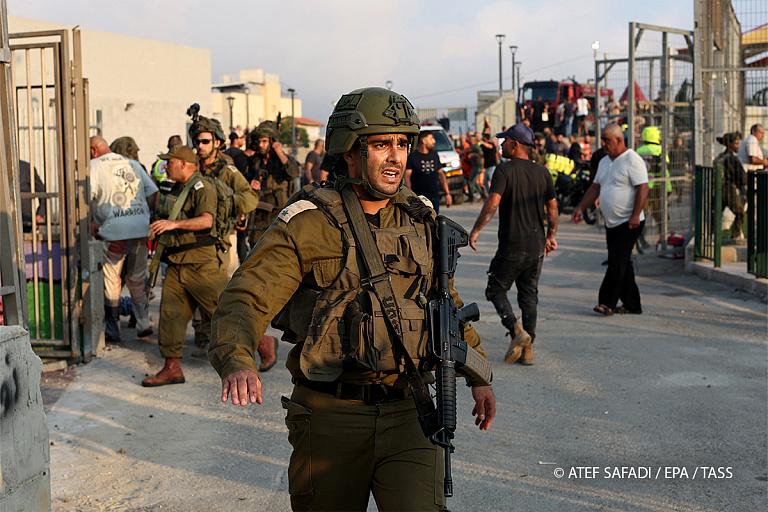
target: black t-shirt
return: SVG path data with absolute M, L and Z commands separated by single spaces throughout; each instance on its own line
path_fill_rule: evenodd
M 247 170 L 248 164 L 248 159 L 244 152 L 240 149 L 231 145 L 230 147 L 222 152 L 232 158 L 236 168 L 243 174 L 245 174 Z
M 544 228 L 544 206 L 546 202 L 556 197 L 553 181 L 549 171 L 543 166 L 525 159 L 513 158 L 497 166 L 492 179 L 490 192 L 500 194 L 501 198 L 499 209 L 499 248 L 515 252 L 532 252 L 543 253 L 546 235 Z
M 418 195 L 423 195 L 430 199 L 439 197 L 439 184 L 437 171 L 442 168 L 438 154 L 434 150 L 424 154 L 416 150 L 408 158 L 406 168 L 412 170 L 411 179 L 411 190 Z

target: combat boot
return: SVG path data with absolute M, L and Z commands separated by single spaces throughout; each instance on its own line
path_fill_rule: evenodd
M 527 345 L 529 346 L 524 347 L 519 362 L 524 365 L 533 365 L 534 361 L 534 356 L 532 350 L 532 344 Z
M 157 375 L 145 378 L 142 382 L 142 386 L 147 387 L 154 387 L 172 384 L 178 384 L 186 382 L 182 371 L 179 358 L 166 358 L 164 367 Z
M 523 349 L 531 344 L 531 337 L 522 327 L 519 322 L 515 322 L 510 334 L 513 336 L 505 355 L 505 362 L 510 363 L 517 361 L 521 356 Z

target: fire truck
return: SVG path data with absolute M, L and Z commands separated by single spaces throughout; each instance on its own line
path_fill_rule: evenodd
M 588 133 L 594 133 L 594 126 L 595 88 L 594 84 L 580 84 L 574 80 L 568 81 L 551 81 L 540 81 L 526 82 L 519 92 L 518 107 L 531 108 L 537 97 L 541 96 L 543 102 L 548 106 L 549 118 L 546 124 L 553 128 L 557 109 L 560 104 L 567 102 L 575 102 L 579 95 L 583 95 L 590 103 L 590 112 L 586 124 Z M 600 89 L 600 95 L 604 102 L 607 101 L 607 97 L 613 93 L 613 89 Z

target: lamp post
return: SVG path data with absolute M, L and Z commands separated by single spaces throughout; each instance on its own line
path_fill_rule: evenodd
M 501 97 L 503 93 L 502 78 L 502 44 L 505 38 L 505 34 L 498 34 L 495 36 L 499 46 L 499 96 Z
M 288 91 L 291 95 L 291 151 L 293 156 L 295 157 L 295 127 L 294 104 L 294 100 L 295 90 L 289 87 Z
M 230 132 L 232 132 L 234 128 L 233 127 L 233 106 L 235 99 L 234 97 L 230 95 L 226 99 L 228 103 L 229 108 Z
M 511 85 L 511 89 L 514 93 L 515 91 L 515 54 L 518 47 L 516 45 L 515 45 L 508 46 L 512 56 L 512 66 Z
M 387 80 L 386 83 L 386 87 L 388 90 L 392 90 L 393 84 L 394 83 L 390 80 Z
M 246 134 L 249 129 L 250 125 L 249 101 L 250 88 L 249 87 L 245 87 L 244 86 L 243 91 L 245 95 L 246 105 L 246 124 L 245 128 L 246 132 Z
M 600 46 L 599 41 L 595 40 L 591 46 L 593 50 L 595 77 L 595 101 L 594 108 L 595 113 L 594 117 L 595 121 L 595 128 L 596 150 L 601 146 L 601 130 L 600 109 L 600 97 L 599 74 L 599 70 L 597 58 L 597 52 Z

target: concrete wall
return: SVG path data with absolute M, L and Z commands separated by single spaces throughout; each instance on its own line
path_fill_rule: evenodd
M 40 386 L 42 362 L 32 351 L 27 331 L 17 326 L 0 326 L 0 512 L 33 512 L 50 510 L 50 463 L 48 427 L 44 412 Z
M 89 79 L 89 96 L 92 126 L 97 122 L 95 111 L 101 111 L 102 136 L 109 142 L 121 136 L 132 136 L 140 148 L 139 159 L 147 168 L 153 163 L 158 152 L 165 151 L 168 137 L 175 134 L 185 135 L 188 118 L 185 113 L 191 103 L 200 103 L 202 115 L 211 116 L 211 59 L 209 50 L 189 47 L 85 29 L 81 29 L 82 43 L 83 76 Z M 10 16 L 8 20 L 10 33 L 71 28 L 64 25 Z

